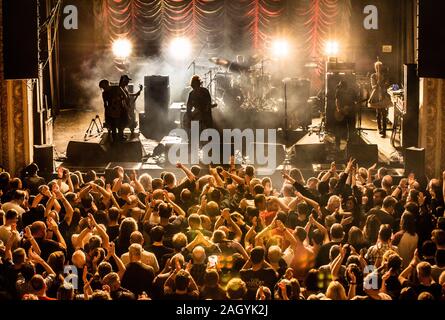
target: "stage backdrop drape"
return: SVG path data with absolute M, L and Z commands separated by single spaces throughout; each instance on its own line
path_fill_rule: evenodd
M 208 54 L 216 54 L 220 52 L 244 52 L 249 51 L 260 52 L 268 49 L 272 39 L 280 35 L 290 38 L 297 44 L 299 54 L 303 53 L 306 58 L 318 59 L 323 56 L 324 42 L 329 38 L 341 35 L 344 41 L 347 34 L 351 12 L 351 0 L 94 0 L 95 25 L 97 41 L 107 47 L 113 40 L 120 37 L 130 37 L 137 46 L 139 55 L 157 55 L 172 36 L 186 36 L 193 39 L 196 48 L 204 45 Z

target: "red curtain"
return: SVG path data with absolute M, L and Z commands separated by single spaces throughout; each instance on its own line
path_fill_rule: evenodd
M 178 35 L 187 36 L 194 40 L 197 46 L 207 42 L 210 49 L 216 52 L 222 49 L 229 49 L 235 52 L 248 49 L 261 50 L 268 47 L 270 41 L 276 34 L 287 33 L 287 35 L 298 39 L 307 58 L 319 57 L 323 55 L 324 42 L 334 29 L 340 29 L 345 22 L 344 16 L 344 9 L 350 7 L 350 0 L 96 0 L 95 7 L 96 25 L 100 32 L 105 45 L 109 45 L 112 40 L 119 37 L 130 37 L 137 43 L 148 43 L 154 45 L 161 46 L 164 40 Z

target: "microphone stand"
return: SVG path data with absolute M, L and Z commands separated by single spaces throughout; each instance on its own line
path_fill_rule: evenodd
M 187 69 L 188 71 L 192 66 L 193 68 L 193 75 L 197 74 L 196 73 L 196 61 L 200 56 L 204 48 L 207 46 L 208 42 L 209 41 L 205 41 L 204 43 L 197 54 L 189 65 Z

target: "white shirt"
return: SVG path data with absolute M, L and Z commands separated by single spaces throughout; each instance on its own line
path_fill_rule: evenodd
M 402 264 L 403 268 L 406 268 L 408 266 L 414 255 L 415 249 L 417 248 L 418 242 L 418 236 L 416 233 L 414 236 L 408 233 L 409 232 L 404 232 L 398 245 L 399 253 L 400 257 L 403 259 Z
M 11 226 L 7 226 L 4 225 L 0 226 L 0 240 L 4 243 L 2 244 L 6 246 L 6 245 L 11 235 Z M 18 242 L 20 239 L 17 231 L 16 233 L 16 238 L 13 243 L 13 249 L 17 248 L 18 246 Z
M 19 217 L 20 216 L 27 211 L 14 202 L 5 202 L 1 207 L 1 208 L 5 213 L 10 210 L 13 209 L 17 211 Z
M 141 262 L 144 264 L 153 268 L 156 274 L 159 270 L 159 265 L 156 256 L 152 253 L 144 250 L 142 251 Z M 130 262 L 129 253 L 127 252 L 128 253 L 124 253 L 121 257 L 122 262 L 126 267 Z

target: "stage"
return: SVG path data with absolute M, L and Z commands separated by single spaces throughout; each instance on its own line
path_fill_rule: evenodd
M 285 145 L 285 155 L 279 155 L 276 171 L 272 176 L 274 180 L 279 181 L 281 170 L 296 167 L 301 169 L 306 179 L 329 165 L 331 161 L 335 161 L 340 165 L 345 163 L 351 151 L 353 156 L 361 157 L 363 166 L 371 166 L 374 157 L 372 146 L 377 149 L 378 153 L 375 157 L 379 165 L 400 171 L 403 167 L 403 162 L 390 140 L 392 127 L 388 124 L 388 133 L 386 138 L 381 138 L 376 129 L 375 115 L 372 110 L 365 110 L 362 114 L 362 126 L 365 130 L 359 131 L 360 135 L 355 139 L 358 150 L 349 151 L 344 142 L 340 145 L 340 151 L 335 149 L 334 138 L 329 134 L 322 136 L 318 135 L 317 128 L 322 119 L 318 118 L 313 119 L 309 131 L 297 130 L 288 132 L 287 140 L 281 129 L 278 130 L 277 143 Z M 90 155 L 95 161 L 72 161 L 66 159 L 68 142 L 84 142 L 85 132 L 96 115 L 101 115 L 101 111 L 86 108 L 80 109 L 66 110 L 62 112 L 55 122 L 54 139 L 56 165 L 62 165 L 72 170 L 78 170 L 84 172 L 88 170 L 93 170 L 103 174 L 107 173 L 107 168 L 111 168 L 116 165 L 120 165 L 128 169 L 134 169 L 142 173 L 146 172 L 155 177 L 163 171 L 177 171 L 173 163 L 159 161 L 159 157 L 152 156 L 156 148 L 161 141 L 147 138 L 136 129 L 136 135 L 127 143 L 132 143 L 132 151 L 139 142 L 142 149 L 142 158 L 124 158 L 124 162 L 112 157 L 101 159 L 94 154 Z M 99 135 L 93 128 L 92 135 L 85 143 L 99 143 L 103 138 L 103 134 Z M 121 146 L 119 150 L 112 149 L 111 153 L 126 154 L 125 146 Z M 371 150 L 368 157 L 362 150 Z M 128 128 L 125 136 L 131 136 Z M 205 173 L 207 169 L 206 166 L 202 166 Z M 168 141 L 168 137 L 164 137 L 164 142 Z M 261 169 L 257 172 L 261 175 Z

